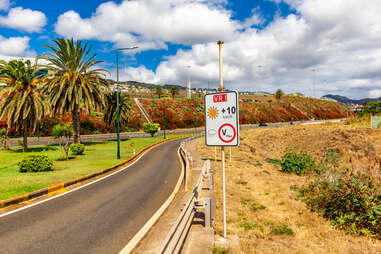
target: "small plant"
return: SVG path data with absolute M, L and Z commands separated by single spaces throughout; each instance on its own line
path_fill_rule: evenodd
M 68 159 L 69 148 L 69 144 L 70 138 L 72 135 L 72 130 L 71 123 L 68 123 L 63 125 L 59 124 L 55 125 L 52 130 L 52 136 L 53 136 L 57 139 L 59 139 L 59 144 L 61 152 L 66 159 Z
M 277 159 L 267 158 L 265 161 L 268 163 L 277 165 L 281 165 L 281 160 Z
M 51 159 L 49 159 L 49 157 L 45 155 L 30 155 L 18 163 L 19 171 L 24 173 L 25 172 L 38 172 L 51 171 L 52 169 L 53 163 Z
M 266 206 L 262 205 L 252 204 L 250 207 L 251 210 L 253 211 L 262 210 L 266 209 Z
M 1 128 L 0 131 L 0 144 L 3 148 L 5 150 L 9 150 L 9 148 L 8 144 L 9 136 L 7 134 L 7 129 L 5 128 Z
M 254 229 L 254 225 L 248 222 L 243 222 L 245 223 L 240 224 L 240 227 L 245 229 L 246 230 L 250 230 Z
M 70 150 L 73 155 L 82 155 L 84 153 L 85 149 L 85 145 L 83 144 L 71 144 L 70 146 Z
M 152 138 L 159 129 L 160 125 L 157 123 L 143 123 L 143 131 L 147 133 L 151 134 Z
M 229 250 L 225 248 L 215 246 L 212 250 L 213 254 L 228 254 L 228 252 Z
M 271 233 L 275 235 L 295 235 L 295 234 L 291 228 L 289 228 L 287 224 L 283 223 L 279 224 L 276 224 L 271 226 Z
M 300 175 L 308 171 L 316 171 L 316 164 L 313 158 L 306 152 L 302 152 L 298 153 L 295 150 L 291 149 L 287 151 L 287 152 L 282 158 L 281 163 L 282 171 L 289 173 L 295 173 L 298 175 Z
M 237 180 L 236 184 L 245 185 L 249 184 L 248 183 L 247 181 L 240 181 L 242 180 L 238 181 Z

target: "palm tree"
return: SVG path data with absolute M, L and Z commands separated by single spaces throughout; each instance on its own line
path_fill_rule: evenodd
M 49 74 L 47 76 L 47 85 L 43 91 L 48 95 L 54 113 L 63 113 L 70 112 L 72 116 L 72 124 L 74 135 L 74 143 L 80 143 L 80 112 L 82 109 L 89 110 L 92 108 L 101 108 L 104 104 L 104 99 L 102 87 L 108 87 L 108 81 L 105 79 L 107 70 L 93 67 L 97 64 L 104 61 L 95 60 L 96 54 L 89 56 L 91 48 L 86 42 L 84 46 L 80 40 L 76 42 L 72 39 L 61 39 L 53 40 L 56 46 L 43 45 L 52 51 L 44 54 L 41 58 L 49 62 L 45 67 Z
M 41 76 L 35 74 L 40 68 L 37 64 L 32 65 L 30 61 L 12 60 L 8 62 L 0 60 L 0 81 L 8 85 L 1 93 L 1 98 L 2 104 L 0 107 L 0 118 L 7 119 L 7 123 L 9 127 L 14 125 L 17 131 L 22 131 L 23 135 L 23 151 L 27 152 L 28 148 L 27 139 L 29 129 L 33 132 L 36 130 L 37 124 L 49 110 L 49 108 L 46 102 L 41 91 Z
M 172 87 L 170 88 L 170 92 L 171 94 L 173 99 L 174 99 L 176 94 L 178 94 L 178 89 L 176 87 Z
M 104 113 L 104 121 L 108 124 L 115 127 L 116 126 L 117 118 L 117 92 L 112 92 L 114 93 L 106 93 L 105 95 L 105 99 L 106 105 Z M 129 96 L 129 95 L 124 94 L 120 94 L 119 106 L 120 114 L 120 121 L 121 125 L 126 125 L 131 116 L 132 112 L 131 111 L 132 106 L 132 102 Z

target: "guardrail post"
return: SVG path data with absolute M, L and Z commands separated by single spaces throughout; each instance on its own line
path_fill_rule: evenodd
M 210 187 L 209 185 L 209 190 L 214 190 L 214 174 L 213 173 L 209 173 L 209 181 Z
M 205 222 L 204 226 L 207 227 L 212 227 L 211 222 L 211 198 L 207 198 L 209 197 L 205 198 L 204 199 L 205 215 L 205 219 L 204 224 Z

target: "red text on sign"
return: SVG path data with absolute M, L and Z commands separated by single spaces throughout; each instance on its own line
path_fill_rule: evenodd
M 227 100 L 227 94 L 220 94 L 216 95 L 213 95 L 213 101 L 214 103 L 221 102 L 226 102 Z

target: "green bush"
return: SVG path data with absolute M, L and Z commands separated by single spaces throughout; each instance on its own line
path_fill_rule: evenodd
M 292 149 L 287 151 L 285 155 L 282 157 L 281 164 L 282 171 L 289 173 L 295 173 L 298 175 L 302 174 L 308 171 L 316 171 L 316 164 L 314 160 L 307 152 L 302 152 L 298 153 L 294 150 Z
M 159 130 L 160 125 L 157 123 L 143 123 L 143 131 L 147 133 L 150 133 L 152 137 L 153 137 L 155 133 Z
M 44 155 L 30 155 L 18 163 L 19 171 L 22 172 L 35 172 L 52 171 L 53 162 L 52 161 L 48 156 Z
M 83 144 L 71 144 L 70 146 L 70 150 L 73 155 L 82 155 L 85 150 L 85 145 Z
M 340 174 L 333 178 L 332 173 L 327 173 L 300 190 L 304 198 L 303 200 L 312 211 L 316 211 L 326 218 L 332 220 L 331 224 L 352 233 L 376 237 L 381 239 L 381 189 L 377 183 L 373 182 L 371 178 L 362 174 Z

